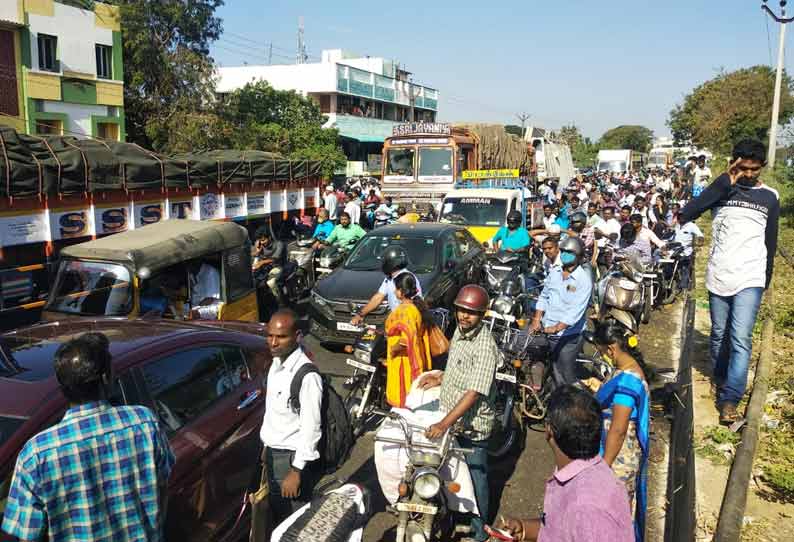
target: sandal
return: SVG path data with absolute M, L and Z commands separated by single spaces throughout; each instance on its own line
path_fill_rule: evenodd
M 735 404 L 728 402 L 724 402 L 719 405 L 719 420 L 720 424 L 725 425 L 730 425 L 739 420 L 739 416 Z

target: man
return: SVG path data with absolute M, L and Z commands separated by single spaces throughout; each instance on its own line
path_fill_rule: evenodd
M 299 413 L 295 409 L 290 396 L 291 383 L 301 366 L 312 363 L 298 343 L 297 315 L 291 309 L 281 309 L 274 314 L 268 324 L 268 342 L 273 358 L 267 377 L 264 419 L 260 431 L 260 437 L 263 443 L 263 481 L 266 474 L 270 492 L 270 501 L 274 524 L 278 524 L 311 499 L 313 489 L 321 474 L 318 460 L 320 456 L 318 446 L 321 436 L 322 379 L 317 372 L 310 372 L 303 377 L 298 398 L 300 406 Z
M 648 208 L 646 204 L 646 200 L 645 195 L 639 195 L 635 196 L 634 202 L 634 206 L 631 212 L 632 215 L 638 215 L 642 218 L 642 222 L 643 226 L 648 226 Z
M 621 225 L 624 224 L 629 223 L 629 220 L 632 213 L 632 207 L 629 205 L 622 205 L 619 214 L 619 221 Z
M 352 224 L 350 216 L 346 211 L 340 214 L 340 223 L 334 228 L 329 236 L 323 241 L 319 241 L 314 245 L 318 248 L 323 246 L 336 245 L 342 248 L 348 248 L 360 240 L 366 233 L 358 224 Z
M 360 225 L 361 211 L 360 200 L 354 192 L 348 192 L 346 195 L 346 204 L 344 208 L 344 212 L 348 214 L 350 218 L 350 222 L 355 225 Z
M 603 219 L 601 223 L 595 226 L 594 233 L 599 247 L 604 247 L 609 242 L 615 242 L 619 239 L 620 229 L 620 222 L 614 218 L 614 208 L 610 206 L 602 209 Z
M 744 395 L 752 346 L 752 332 L 764 289 L 768 288 L 772 278 L 774 259 L 777 248 L 778 223 L 780 210 L 779 196 L 776 191 L 760 182 L 759 175 L 765 165 L 766 149 L 758 140 L 742 140 L 733 148 L 731 167 L 703 191 L 701 195 L 684 207 L 680 214 L 680 220 L 685 223 L 695 219 L 707 210 L 713 212 L 712 245 L 707 266 L 705 283 L 708 290 L 712 325 L 710 343 L 714 383 L 717 389 L 717 400 L 721 423 L 731 423 L 737 419 L 736 406 Z
M 591 201 L 587 207 L 587 225 L 591 227 L 596 227 L 603 222 L 602 217 L 598 213 L 598 203 Z
M 376 193 L 375 189 L 370 189 L 368 195 L 364 201 L 365 206 L 373 205 L 377 207 L 381 203 L 380 199 Z
M 269 270 L 267 270 L 266 283 L 277 303 L 281 306 L 284 302 L 278 283 L 286 262 L 287 250 L 284 243 L 279 240 L 274 240 L 267 225 L 263 225 L 258 228 L 255 233 L 256 244 L 255 249 L 253 268 L 254 273 L 269 266 Z
M 488 293 L 479 285 L 471 284 L 461 288 L 454 302 L 457 326 L 450 345 L 446 370 L 438 376 L 432 372 L 420 381 L 420 387 L 425 389 L 440 385 L 440 406 L 447 414 L 441 421 L 430 426 L 425 433 L 428 438 L 438 439 L 461 419 L 463 434 L 457 437 L 461 446 L 472 450 L 465 458 L 470 470 L 479 516 L 472 519 L 471 526 L 473 539 L 479 541 L 489 540 L 483 525 L 489 521 L 488 440 L 493 429 L 495 414 L 495 374 L 500 355 L 492 335 L 481 322 L 489 304 Z
M 617 253 L 615 254 L 630 257 L 635 257 L 645 266 L 650 266 L 652 263 L 652 249 L 649 241 L 645 239 L 640 239 L 634 225 L 629 223 L 621 226 L 620 232 L 620 236 Z
M 522 221 L 522 217 L 521 212 L 514 210 L 507 214 L 506 225 L 499 229 L 492 239 L 492 242 L 496 250 L 504 250 L 510 252 L 518 252 L 527 249 L 531 242 L 531 238 L 529 233 L 526 228 L 521 225 Z
M 581 212 L 575 212 L 570 219 L 570 227 L 567 233 L 579 238 L 581 240 L 586 253 L 592 254 L 594 246 L 594 229 L 587 225 L 587 218 L 585 214 Z
M 667 244 L 660 239 L 653 231 L 645 225 L 641 215 L 637 214 L 633 214 L 630 218 L 630 222 L 637 234 L 637 239 L 647 241 L 652 246 L 661 249 Z
M 325 191 L 323 202 L 324 207 L 328 213 L 329 220 L 335 221 L 337 217 L 337 211 L 338 203 L 337 199 L 333 185 L 327 185 Z
M 106 542 L 125 541 L 163 541 L 167 482 L 174 462 L 174 456 L 153 412 L 144 406 L 111 406 L 107 401 L 113 383 L 112 360 L 107 337 L 100 333 L 86 333 L 61 345 L 54 355 L 54 372 L 61 390 L 69 402 L 69 407 L 61 421 L 30 439 L 18 455 L 5 509 L 2 530 L 20 540 L 31 541 L 89 540 Z
M 414 223 L 418 222 L 420 217 L 418 213 L 414 212 L 407 212 L 407 209 L 403 206 L 399 206 L 397 210 L 397 223 L 407 224 Z
M 543 220 L 544 228 L 548 229 L 551 225 L 555 223 L 557 217 L 554 213 L 554 206 L 548 203 L 543 205 L 543 210 L 544 216 Z
M 544 255 L 542 266 L 547 277 L 554 269 L 561 269 L 562 265 L 560 257 L 559 244 L 558 237 L 551 235 L 542 240 L 541 248 Z
M 318 241 L 324 241 L 331 233 L 335 226 L 329 219 L 329 214 L 327 209 L 321 208 L 318 214 L 318 219 L 313 233 L 312 238 Z
M 375 211 L 376 214 L 380 213 L 384 213 L 388 216 L 391 217 L 395 215 L 397 211 L 398 207 L 393 204 L 392 196 L 386 196 L 383 201 Z
M 695 222 L 690 221 L 686 222 L 681 222 L 680 215 L 674 227 L 675 234 L 674 241 L 684 246 L 679 264 L 680 278 L 680 287 L 685 290 L 689 289 L 691 271 L 693 247 L 696 243 L 699 247 L 702 243 L 705 236 Z
M 408 263 L 408 259 L 407 254 L 401 245 L 390 245 L 384 250 L 382 258 L 382 271 L 386 275 L 378 290 L 371 298 L 365 306 L 351 320 L 351 324 L 355 326 L 360 326 L 367 315 L 379 307 L 384 300 L 388 302 L 389 311 L 393 311 L 401 303 L 397 297 L 394 279 L 399 275 L 403 273 L 408 273 L 413 275 L 416 281 L 419 296 L 422 295 L 421 283 L 413 273 L 407 269 Z
M 602 430 L 601 409 L 595 398 L 587 392 L 571 386 L 563 386 L 550 395 L 545 424 L 546 440 L 554 455 L 556 469 L 546 483 L 543 512 L 539 518 L 529 520 L 505 518 L 500 526 L 512 534 L 515 540 L 521 541 L 634 542 L 635 536 L 630 506 L 625 487 L 615 476 L 612 470 L 599 454 Z
M 697 165 L 693 171 L 693 196 L 697 197 L 706 186 L 712 175 L 710 168 L 706 164 L 706 159 L 705 155 L 700 155 L 697 160 Z
M 191 302 L 191 307 L 194 308 L 213 304 L 220 300 L 221 288 L 221 278 L 218 269 L 212 264 L 198 260 L 194 260 L 188 264 Z
M 546 277 L 543 289 L 538 299 L 534 316 L 530 327 L 534 332 L 543 331 L 548 337 L 551 358 L 553 362 L 552 370 L 556 383 L 560 385 L 577 382 L 576 365 L 576 358 L 581 348 L 587 308 L 591 298 L 593 283 L 591 272 L 581 266 L 585 254 L 580 238 L 568 237 L 560 243 L 560 256 L 562 268 L 553 269 Z

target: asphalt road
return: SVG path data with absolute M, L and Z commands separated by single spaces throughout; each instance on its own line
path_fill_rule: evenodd
M 527 517 L 537 516 L 541 510 L 544 492 L 544 482 L 553 469 L 553 457 L 547 445 L 541 428 L 527 431 L 523 454 L 516 445 L 515 453 L 491 464 L 491 484 L 492 517 L 498 518 L 500 514 Z M 361 484 L 371 490 L 374 515 L 365 530 L 364 542 L 390 541 L 394 539 L 395 518 L 385 511 L 386 502 L 378 485 L 373 458 L 373 435 L 371 431 L 360 438 L 349 459 L 336 475 L 340 479 Z M 342 393 L 342 382 L 351 372 L 345 362 L 348 355 L 340 351 L 330 351 L 319 344 L 312 335 L 305 339 L 306 346 L 314 353 L 316 363 L 323 372 L 330 377 L 335 388 Z

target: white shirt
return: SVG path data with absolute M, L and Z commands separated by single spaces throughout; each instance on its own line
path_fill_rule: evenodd
M 557 217 L 553 212 L 549 217 L 545 217 L 543 218 L 544 228 L 547 229 L 553 224 L 554 224 Z
M 302 470 L 308 462 L 316 460 L 320 457 L 318 446 L 321 436 L 321 419 L 322 381 L 320 375 L 316 373 L 307 374 L 303 380 L 299 395 L 300 407 L 300 415 L 289 406 L 290 389 L 293 378 L 300 367 L 311 362 L 300 347 L 295 349 L 283 363 L 278 357 L 274 357 L 268 373 L 266 392 L 265 414 L 260 432 L 260 438 L 266 447 L 277 449 L 294 451 L 295 455 L 291 465 Z
M 705 182 L 706 179 L 712 177 L 712 172 L 708 166 L 701 168 L 699 166 L 694 169 L 693 176 L 694 184 L 701 185 Z
M 199 305 L 203 300 L 209 298 L 220 299 L 221 281 L 219 272 L 215 267 L 206 263 L 202 263 L 198 273 L 191 277 L 191 305 L 195 307 Z
M 666 243 L 660 239 L 652 230 L 644 226 L 637 235 L 637 239 L 649 242 L 653 246 L 660 248 L 664 247 Z
M 680 243 L 684 247 L 683 252 L 683 256 L 691 256 L 693 251 L 693 242 L 695 237 L 704 237 L 702 232 L 695 222 L 690 221 L 683 225 L 676 224 L 674 241 Z
M 606 221 L 603 221 L 595 226 L 597 229 L 607 236 L 597 240 L 598 246 L 603 248 L 607 243 L 612 242 L 608 237 L 610 234 L 617 234 L 616 242 L 620 239 L 620 233 L 621 225 L 619 221 L 614 218 L 612 218 Z
M 337 200 L 336 195 L 332 192 L 328 192 L 324 197 L 324 208 L 328 211 L 330 220 L 336 220 L 337 216 Z
M 560 253 L 558 253 L 553 263 L 544 253 L 543 262 L 543 266 L 545 274 L 548 275 L 552 269 L 562 268 L 562 264 L 560 256 Z
M 353 224 L 360 224 L 361 209 L 360 205 L 353 201 L 349 201 L 345 206 L 344 211 L 350 215 L 352 225 Z

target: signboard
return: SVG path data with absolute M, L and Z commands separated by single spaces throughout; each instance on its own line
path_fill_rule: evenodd
M 303 202 L 302 191 L 299 189 L 295 190 L 290 190 L 286 192 L 286 206 L 287 210 L 298 210 L 303 208 Z
M 405 139 L 395 139 L 391 140 L 390 145 L 413 145 L 417 144 L 440 145 L 445 145 L 449 143 L 449 138 L 409 138 Z
M 463 179 L 481 179 L 504 178 L 519 178 L 519 169 L 489 169 L 487 170 L 471 170 L 463 171 L 462 175 Z
M 215 193 L 209 192 L 198 196 L 199 204 L 199 220 L 207 220 L 220 219 L 224 218 L 224 207 L 221 195 Z
M 246 199 L 246 194 L 232 194 L 228 195 L 224 195 L 225 218 L 236 218 L 245 217 L 248 215 L 248 211 Z
M 94 207 L 94 222 L 96 226 L 96 234 L 100 235 L 123 232 L 127 230 L 129 226 L 129 202 L 114 204 L 106 204 L 101 207 Z
M 416 134 L 426 134 L 451 135 L 451 125 L 447 123 L 413 122 L 409 123 L 393 126 L 393 136 L 402 136 Z
M 274 192 L 270 191 L 270 202 L 271 206 L 270 211 L 272 213 L 280 212 L 286 209 L 286 190 L 279 190 Z
M 168 199 L 169 219 L 194 219 L 194 197 L 185 197 L 181 198 Z
M 249 216 L 258 215 L 262 215 L 270 213 L 270 191 L 266 192 L 248 193 L 247 196 L 247 211 Z
M 150 201 L 146 202 L 133 202 L 133 220 L 131 225 L 134 230 L 166 219 L 166 207 L 164 201 Z
M 35 211 L 31 214 L 0 216 L 0 243 L 4 246 L 10 246 L 31 243 L 45 242 L 50 240 L 49 223 L 49 216 L 46 210 Z
M 85 237 L 94 235 L 94 214 L 90 207 L 80 207 L 71 209 L 53 210 L 50 213 L 50 222 L 51 238 L 53 241 Z

